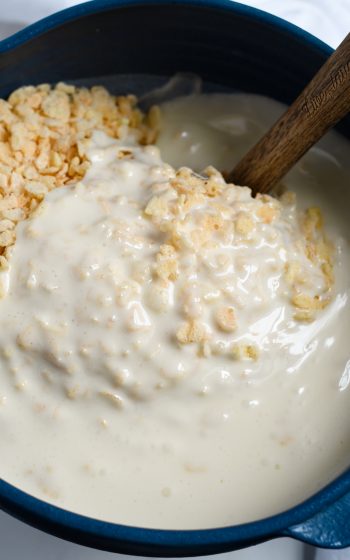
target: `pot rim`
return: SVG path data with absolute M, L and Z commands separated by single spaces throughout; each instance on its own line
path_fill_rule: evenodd
M 198 553 L 198 549 L 221 546 L 222 550 L 229 549 L 230 544 L 239 541 L 254 541 L 265 538 L 283 536 L 285 530 L 292 526 L 306 521 L 346 494 L 350 491 L 350 468 L 335 480 L 300 504 L 282 512 L 256 521 L 235 525 L 209 529 L 183 530 L 176 530 L 145 528 L 125 525 L 99 520 L 66 510 L 34 497 L 6 482 L 0 478 L 0 500 L 3 510 L 36 526 L 44 526 L 50 533 L 63 534 L 70 533 L 77 538 L 71 539 L 79 542 L 79 536 L 86 534 L 98 539 L 102 538 L 141 546 L 147 546 L 161 549 L 186 549 L 186 556 Z

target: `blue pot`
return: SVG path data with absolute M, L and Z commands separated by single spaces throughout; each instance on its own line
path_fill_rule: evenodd
M 124 75 L 125 91 L 132 86 L 139 93 L 149 88 L 150 80 L 155 84 L 178 71 L 193 71 L 215 86 L 269 95 L 285 103 L 291 102 L 330 54 L 331 49 L 312 36 L 278 18 L 227 0 L 95 0 L 53 15 L 0 42 L 0 96 L 4 97 L 21 85 L 70 80 L 80 83 L 104 83 L 113 87 L 113 74 Z M 350 469 L 325 488 L 301 504 L 278 515 L 251 523 L 209 530 L 174 531 L 145 529 L 103 522 L 71 513 L 36 499 L 0 480 L 0 506 L 3 510 L 33 526 L 68 540 L 100 549 L 146 556 L 194 556 L 228 551 L 256 544 L 275 537 L 289 536 L 317 546 L 335 548 L 350 546 Z M 342 133 L 350 138 L 350 118 L 346 118 L 339 127 Z

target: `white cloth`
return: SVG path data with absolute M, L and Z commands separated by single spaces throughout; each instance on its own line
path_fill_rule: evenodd
M 350 0 L 235 0 L 241 3 L 261 9 L 283 18 L 308 31 L 334 48 L 336 48 L 350 30 Z

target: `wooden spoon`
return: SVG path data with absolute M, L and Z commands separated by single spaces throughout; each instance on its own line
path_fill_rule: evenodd
M 294 102 L 272 127 L 243 158 L 228 175 L 228 181 L 240 185 L 247 185 L 252 189 L 253 194 L 269 192 L 276 184 L 310 147 L 316 143 L 324 134 L 350 111 L 350 33 L 344 40 L 317 73 Z

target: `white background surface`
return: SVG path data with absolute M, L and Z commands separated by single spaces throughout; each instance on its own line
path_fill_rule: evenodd
M 68 543 L 31 528 L 0 512 L 0 560 L 115 560 L 119 555 L 96 551 Z M 350 0 L 241 0 L 241 3 L 250 5 L 278 15 L 304 28 L 335 48 L 350 30 Z M 242 551 L 220 555 L 217 560 L 350 560 L 350 549 L 342 551 L 332 551 L 314 550 L 290 539 L 279 539 Z M 0 0 L 0 40 L 20 29 L 26 25 L 61 9 L 78 4 L 77 0 Z

